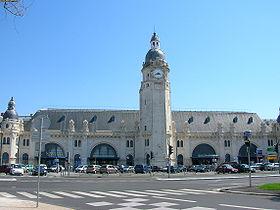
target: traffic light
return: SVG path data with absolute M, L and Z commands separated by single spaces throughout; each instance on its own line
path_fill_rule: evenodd
M 151 150 L 150 157 L 152 160 L 154 156 L 153 157 L 153 152 Z
M 169 145 L 169 157 L 173 152 L 173 146 Z
M 274 150 L 278 155 L 279 150 L 278 149 L 278 144 L 280 143 L 276 143 L 274 146 Z

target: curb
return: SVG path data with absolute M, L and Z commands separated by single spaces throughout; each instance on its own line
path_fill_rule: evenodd
M 220 192 L 230 193 L 237 194 L 253 195 L 264 196 L 278 196 L 278 194 L 271 193 L 259 192 L 253 192 L 243 191 L 233 190 L 237 187 L 231 187 L 233 188 L 226 187 L 228 188 L 222 188 L 217 190 Z

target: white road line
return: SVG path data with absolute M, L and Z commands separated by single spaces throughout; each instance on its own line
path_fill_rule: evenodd
M 147 195 L 158 196 L 163 196 L 166 194 L 161 194 L 149 192 L 136 191 L 132 190 L 127 190 L 127 192 L 129 192 L 141 194 Z
M 63 198 L 63 197 L 53 194 L 46 192 L 39 192 L 39 194 L 50 198 L 56 198 L 54 199 L 59 198 Z
M 37 198 L 37 196 L 27 192 L 17 192 L 17 193 L 27 197 L 30 198 Z
M 98 195 L 94 194 L 85 192 L 77 191 L 71 191 L 74 193 L 86 196 L 91 197 L 98 198 L 102 198 L 106 196 Z
M 54 191 L 54 193 L 65 196 L 73 198 L 84 198 L 82 196 L 76 195 L 70 193 L 58 191 Z
M 158 196 L 152 196 L 153 198 L 162 199 L 169 200 L 178 201 L 189 202 L 194 203 L 198 201 L 191 200 L 179 199 L 175 198 L 171 198 Z
M 197 192 L 187 191 L 179 190 L 165 189 L 161 189 L 164 191 L 171 192 L 175 192 L 187 194 L 202 195 L 206 193 Z
M 214 208 L 201 207 L 197 206 L 198 207 L 193 207 L 185 209 L 186 210 L 217 210 Z
M 0 196 L 6 197 L 9 198 L 15 198 L 16 196 L 9 193 L 4 192 L 0 192 Z
M 165 194 L 176 195 L 183 195 L 182 193 L 172 192 L 168 192 L 163 190 L 165 189 L 161 189 L 159 190 L 147 190 L 145 191 L 152 192 Z
M 221 192 L 214 191 L 208 190 L 204 190 L 190 189 L 181 189 L 180 190 L 187 191 L 200 192 L 205 193 L 220 194 L 224 194 Z
M 249 209 L 254 210 L 274 210 L 276 209 L 271 209 L 261 208 L 255 207 L 241 206 L 235 205 L 223 204 L 219 204 L 220 206 L 224 206 L 228 207 L 237 208 Z
M 16 181 L 18 180 L 14 178 L 10 178 L 6 179 L 0 178 L 0 181 L 8 181 L 6 182 L 11 181 Z
M 145 197 L 148 195 L 143 195 L 139 194 L 131 193 L 120 191 L 108 191 L 114 193 L 128 196 L 141 197 Z
M 107 196 L 116 197 L 121 198 L 126 197 L 128 196 L 118 195 L 114 194 L 105 192 L 97 191 L 90 191 L 90 192 L 99 194 Z

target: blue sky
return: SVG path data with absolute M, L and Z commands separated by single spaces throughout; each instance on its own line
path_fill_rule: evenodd
M 10 97 L 14 96 L 17 103 L 17 110 L 20 115 L 27 115 L 43 108 L 139 109 L 139 92 L 141 77 L 141 65 L 150 46 L 149 42 L 155 26 L 161 40 L 161 47 L 165 53 L 170 66 L 171 104 L 173 110 L 212 110 L 257 112 L 261 118 L 277 118 L 280 104 L 279 89 L 280 75 L 280 1 L 242 1 L 193 1 L 151 1 L 107 0 L 98 1 L 88 0 L 78 1 L 56 0 L 41 1 L 35 0 L 23 18 L 15 18 L 10 15 L 5 15 L 4 9 L 0 9 L 0 38 L 1 42 L 0 61 L 1 84 L 0 99 L 0 111 L 5 112 Z

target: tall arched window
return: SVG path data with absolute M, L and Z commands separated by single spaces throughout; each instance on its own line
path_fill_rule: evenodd
M 2 156 L 2 161 L 4 165 L 8 164 L 9 162 L 9 154 L 6 152 L 4 152 Z
M 78 145 L 78 141 L 76 139 L 74 142 L 74 147 L 77 147 Z
M 7 144 L 10 144 L 10 137 L 7 137 Z
M 29 146 L 30 142 L 30 140 L 28 138 L 26 141 L 26 146 Z
M 230 141 L 229 139 L 227 145 L 228 143 L 228 147 L 230 147 Z
M 135 146 L 133 144 L 133 140 L 130 140 L 130 147 L 131 147 Z
M 27 153 L 24 153 L 22 156 L 22 163 L 26 165 L 28 164 L 29 157 Z
M 23 146 L 27 145 L 26 144 L 26 139 L 23 139 Z
M 3 144 L 6 144 L 6 137 L 4 137 L 3 140 Z
M 179 146 L 183 147 L 183 140 L 181 140 L 180 143 L 181 145 Z
M 227 147 L 227 140 L 224 140 L 224 146 Z
M 81 140 L 78 140 L 78 147 L 81 147 Z
M 179 140 L 177 140 L 177 147 L 180 147 Z
M 126 145 L 126 147 L 129 147 L 129 140 L 127 140 Z

